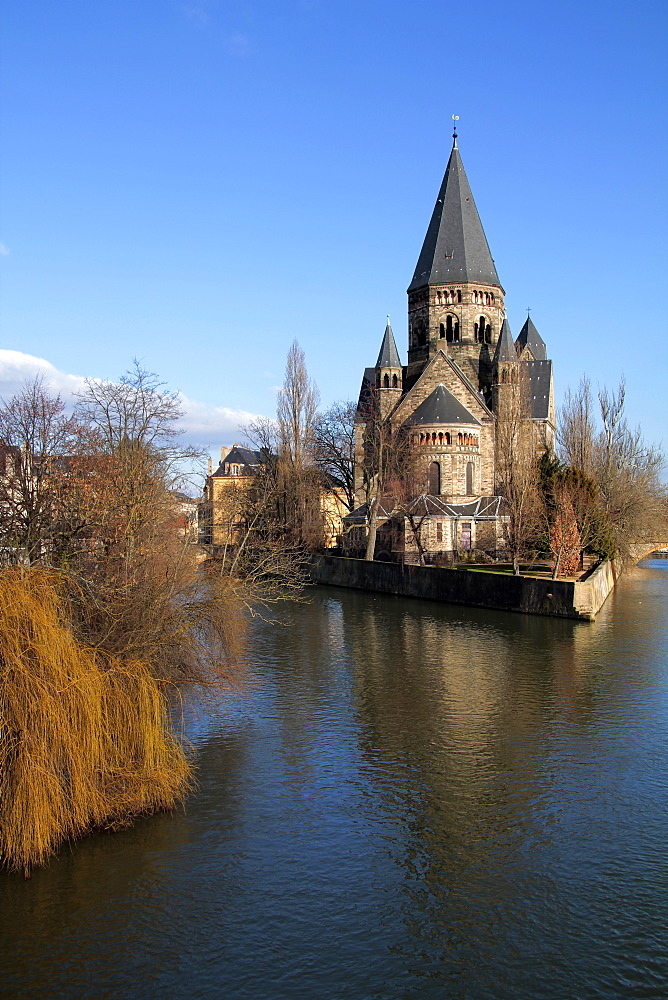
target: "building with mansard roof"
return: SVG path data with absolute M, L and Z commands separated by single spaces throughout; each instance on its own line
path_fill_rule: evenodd
M 555 424 L 552 366 L 545 344 L 530 317 L 514 340 L 503 307 L 505 296 L 462 162 L 455 131 L 452 150 L 408 291 L 408 348 L 406 364 L 402 363 L 388 318 L 376 364 L 364 371 L 356 418 L 356 487 L 360 505 L 347 521 L 344 546 L 349 552 L 362 547 L 374 484 L 369 482 L 369 442 L 381 425 L 394 431 L 390 437 L 408 447 L 415 477 L 415 510 L 421 511 L 421 530 L 427 554 L 450 553 L 473 547 L 502 551 L 504 518 L 495 465 L 495 428 L 507 402 L 521 395 L 523 428 L 532 435 L 537 453 L 553 447 Z M 405 519 L 406 497 L 400 512 L 391 496 L 377 498 L 382 515 L 379 542 L 385 558 L 410 557 L 408 537 L 395 522 Z

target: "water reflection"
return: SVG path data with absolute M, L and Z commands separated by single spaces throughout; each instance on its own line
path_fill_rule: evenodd
M 594 625 L 443 606 L 332 589 L 314 590 L 311 604 L 290 607 L 285 629 L 254 622 L 252 677 L 203 715 L 187 716 L 188 730 L 198 747 L 200 788 L 183 813 L 147 818 L 125 833 L 89 838 L 65 852 L 29 882 L 5 876 L 0 903 L 6 996 L 96 997 L 375 998 L 466 998 L 661 997 L 668 972 L 668 896 L 665 871 L 668 678 L 668 563 L 638 568 L 624 581 Z

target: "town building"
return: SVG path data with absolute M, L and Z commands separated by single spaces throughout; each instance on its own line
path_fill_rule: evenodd
M 369 476 L 369 449 L 385 430 L 387 441 L 400 442 L 415 476 L 413 494 L 399 503 L 391 491 L 376 498 L 380 522 L 375 557 L 413 559 L 417 554 L 415 527 L 419 522 L 420 544 L 429 560 L 477 547 L 498 554 L 504 547 L 504 517 L 495 457 L 498 425 L 504 414 L 520 406 L 523 432 L 530 435 L 537 453 L 554 447 L 555 419 L 552 365 L 544 342 L 530 317 L 514 341 L 505 312 L 505 296 L 463 165 L 455 131 L 452 150 L 408 293 L 408 362 L 403 365 L 388 318 L 376 364 L 364 371 L 356 418 L 356 488 L 359 506 L 347 519 L 342 546 L 347 553 L 359 552 L 364 546 L 374 485 Z
M 198 505 L 198 526 L 200 544 L 209 546 L 220 547 L 233 544 L 238 540 L 243 514 L 243 496 L 253 482 L 253 478 L 262 464 L 261 453 L 235 444 L 231 447 L 222 446 L 220 456 L 220 462 L 215 472 L 209 459 L 209 471 L 205 481 L 203 496 Z

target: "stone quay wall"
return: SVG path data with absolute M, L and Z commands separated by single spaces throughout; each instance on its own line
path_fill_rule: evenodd
M 427 566 L 404 565 L 317 554 L 312 560 L 310 573 L 313 584 L 330 585 L 457 604 L 523 613 L 592 620 L 615 585 L 620 569 L 610 562 L 602 563 L 582 581 L 556 581 L 530 577 L 516 577 L 504 574 Z

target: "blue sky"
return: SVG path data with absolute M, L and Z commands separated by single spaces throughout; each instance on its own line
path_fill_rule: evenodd
M 437 2 L 433 0 L 94 0 L 23 0 L 5 7 L 3 34 L 2 326 L 0 332 L 0 389 L 7 391 L 42 358 L 65 393 L 83 376 L 115 378 L 138 357 L 188 400 L 190 433 L 212 448 L 232 442 L 246 413 L 272 415 L 289 344 L 297 337 L 325 404 L 357 395 L 362 368 L 374 362 L 389 312 L 403 359 L 406 353 L 406 293 L 451 147 L 451 113 L 459 114 L 460 150 L 506 295 L 509 322 L 517 336 L 528 307 L 554 361 L 558 397 L 585 372 L 601 385 L 627 378 L 630 420 L 641 423 L 648 439 L 668 443 L 666 427 L 666 59 L 668 8 L 664 2 Z

